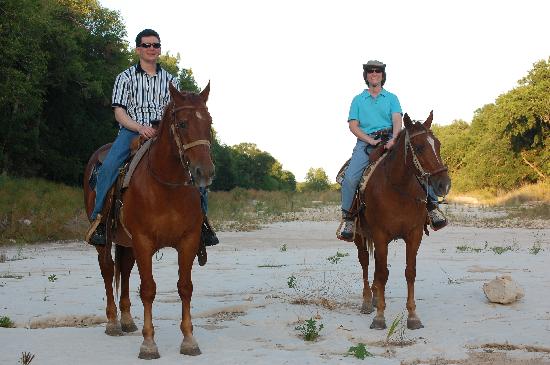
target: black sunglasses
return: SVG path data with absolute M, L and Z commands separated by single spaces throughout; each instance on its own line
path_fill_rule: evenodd
M 151 46 L 156 49 L 160 48 L 161 47 L 161 43 L 142 43 L 138 46 L 144 48 L 150 48 Z
M 384 72 L 380 69 L 368 69 L 365 71 L 369 74 L 374 73 L 380 73 Z

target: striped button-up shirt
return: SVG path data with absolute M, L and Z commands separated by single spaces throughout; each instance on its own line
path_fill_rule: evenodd
M 169 83 L 172 83 L 179 91 L 179 83 L 177 78 L 166 71 L 157 64 L 156 74 L 151 76 L 146 73 L 139 64 L 131 67 L 120 73 L 115 80 L 112 97 L 112 107 L 121 107 L 125 109 L 130 117 L 135 121 L 143 125 L 150 126 L 150 122 L 161 119 L 166 105 L 170 102 Z

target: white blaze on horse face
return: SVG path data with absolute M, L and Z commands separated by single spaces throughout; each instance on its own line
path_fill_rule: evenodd
M 196 110 L 198 111 L 195 111 L 195 114 L 197 118 L 202 120 L 203 119 L 204 119 L 203 115 L 199 112 L 201 111 Z
M 438 157 L 435 147 L 435 141 L 430 135 L 429 137 L 428 135 L 427 140 L 431 146 L 433 150 L 434 154 L 435 158 L 436 156 L 437 161 L 441 163 L 441 162 Z

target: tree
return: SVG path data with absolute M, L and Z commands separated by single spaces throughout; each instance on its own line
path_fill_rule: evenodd
M 310 168 L 306 175 L 305 182 L 302 187 L 302 191 L 322 191 L 329 190 L 331 185 L 328 176 L 325 171 L 321 168 Z

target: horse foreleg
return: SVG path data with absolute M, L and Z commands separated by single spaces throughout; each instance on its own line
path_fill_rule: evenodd
M 154 340 L 154 328 L 152 320 L 152 304 L 155 298 L 156 292 L 156 284 L 153 278 L 152 271 L 152 257 L 153 253 L 151 248 L 154 244 L 150 243 L 141 245 L 138 248 L 134 250 L 135 254 L 141 281 L 140 290 L 140 295 L 144 309 L 143 327 L 142 332 L 144 338 L 140 350 L 138 357 L 141 359 L 156 359 L 160 357 L 157 346 Z M 134 237 L 134 247 L 136 248 L 136 237 Z
M 415 233 L 413 237 L 407 237 L 406 242 L 406 264 L 405 275 L 407 282 L 408 295 L 407 296 L 407 302 L 406 306 L 408 311 L 407 328 L 412 330 L 422 328 L 424 327 L 416 313 L 416 309 L 414 289 L 416 274 L 416 257 L 420 245 L 422 234 L 421 229 L 419 234 Z
M 102 277 L 103 277 L 107 302 L 106 311 L 107 322 L 105 332 L 107 335 L 114 336 L 120 336 L 123 334 L 117 318 L 117 309 L 114 298 L 113 289 L 114 267 L 114 263 L 110 251 L 104 246 L 95 246 L 98 254 L 98 261 Z
M 120 259 L 121 287 L 121 293 L 119 305 L 121 312 L 121 328 L 123 332 L 134 332 L 138 329 L 134 322 L 130 311 L 131 303 L 129 295 L 129 280 L 131 272 L 135 262 L 134 256 L 131 248 L 129 248 L 118 246 L 117 248 L 121 256 Z
M 369 314 L 374 311 L 373 302 L 373 293 L 369 285 L 368 277 L 369 255 L 366 245 L 366 240 L 361 236 L 356 236 L 355 241 L 356 246 L 358 251 L 358 259 L 361 265 L 363 274 L 363 301 L 361 309 L 361 313 L 365 314 Z
M 370 329 L 385 329 L 386 325 L 384 313 L 386 305 L 385 304 L 385 288 L 389 273 L 387 266 L 387 262 L 388 244 L 386 240 L 375 240 L 375 269 L 373 285 L 373 289 L 376 299 L 376 308 L 377 310 L 376 315 L 371 324 Z M 377 242 L 383 242 L 380 244 Z
M 178 250 L 179 277 L 177 285 L 179 294 L 182 302 L 182 319 L 180 324 L 180 328 L 184 337 L 180 347 L 180 353 L 182 354 L 195 356 L 201 354 L 198 344 L 193 335 L 193 328 L 190 311 L 191 305 L 191 299 L 193 290 L 193 286 L 191 278 L 191 272 L 195 254 L 194 255 L 195 250 L 188 251 L 183 249 L 180 247 Z M 189 253 L 193 251 L 193 255 Z

